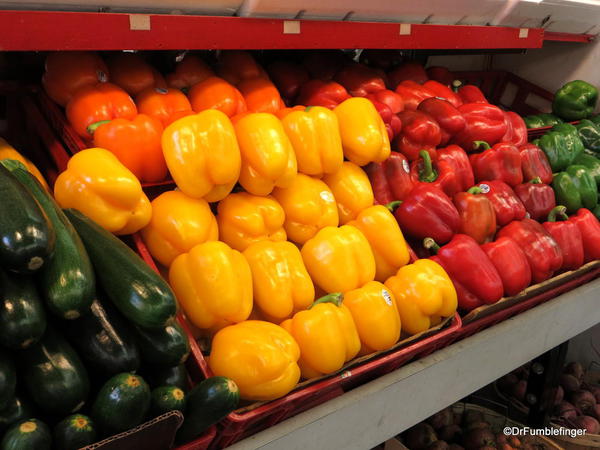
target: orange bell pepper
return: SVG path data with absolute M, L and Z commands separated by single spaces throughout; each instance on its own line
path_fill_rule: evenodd
M 189 197 L 180 191 L 169 191 L 163 193 L 154 199 L 151 203 L 153 213 L 150 222 L 142 231 L 142 237 L 152 256 L 167 268 L 176 257 L 183 253 L 189 252 L 196 245 L 209 241 L 216 241 L 218 237 L 218 227 L 216 219 L 212 212 L 208 203 L 202 199 L 196 199 Z
M 111 82 L 120 87 L 134 97 L 146 89 L 152 87 L 159 87 L 166 88 L 166 82 L 160 73 L 139 55 L 135 53 L 125 52 L 116 55 L 108 60 L 108 65 L 111 75 Z
M 194 85 L 214 75 L 214 73 L 207 64 L 195 55 L 186 54 L 182 60 L 176 64 L 174 72 L 167 75 L 165 78 L 166 84 L 170 87 L 186 91 Z
M 97 129 L 95 124 L 87 128 L 91 129 L 95 128 L 93 135 L 93 142 L 96 147 L 104 148 L 115 154 L 121 163 L 131 171 L 141 182 L 155 182 L 163 180 L 167 175 L 167 168 L 161 145 L 161 139 L 163 128 L 161 124 L 157 119 L 140 113 L 132 120 L 121 118 L 99 123 Z
M 240 118 L 235 124 L 236 134 L 242 158 L 242 165 L 239 182 L 247 191 L 255 195 L 268 195 L 276 187 L 289 187 L 297 173 L 297 166 L 296 157 L 291 143 L 284 130 L 280 120 L 275 115 L 264 113 L 251 113 Z
M 285 216 L 283 209 L 275 199 L 270 196 L 254 196 L 244 192 L 227 195 L 219 204 L 217 217 L 220 239 L 236 250 L 243 251 L 252 243 L 264 240 L 281 241 L 286 241 L 286 233 L 283 227 Z
M 226 114 L 230 118 L 247 110 L 244 98 L 237 88 L 223 79 L 216 77 L 209 77 L 191 88 L 188 94 L 193 111 L 200 112 L 209 109 L 216 109 L 221 111 Z
M 137 109 L 131 97 L 123 90 L 114 84 L 108 83 L 96 83 L 98 84 L 85 86 L 76 92 L 67 105 L 66 110 L 66 114 L 70 123 L 78 134 L 84 138 L 89 139 L 93 136 L 88 129 L 89 126 L 98 122 L 118 118 L 133 120 L 137 114 Z
M 300 107 L 299 111 L 297 107 L 284 109 L 280 115 L 285 130 L 292 143 L 297 157 L 298 171 L 306 174 L 320 177 L 326 174 L 335 173 L 341 168 L 344 157 L 338 123 L 336 115 L 327 108 L 316 106 L 306 108 Z
M 361 211 L 373 205 L 374 201 L 374 196 L 370 182 L 365 172 L 358 166 L 351 162 L 345 161 L 342 166 L 337 172 L 325 175 L 322 179 L 330 188 L 336 200 L 339 214 L 340 224 L 345 224 L 351 220 L 355 219 Z
M 332 226 L 337 227 L 339 223 L 338 211 L 334 196 L 328 186 L 321 180 L 298 173 L 288 188 L 275 188 L 272 195 L 281 205 L 285 213 L 285 221 L 284 226 L 288 239 L 298 244 L 303 244 L 325 226 Z
M 166 127 L 175 120 L 184 116 L 194 114 L 192 110 L 190 102 L 183 92 L 175 88 L 148 88 L 140 93 L 136 98 L 136 103 L 139 113 L 148 115 L 157 119 L 162 123 L 163 127 Z
M 31 174 L 35 176 L 45 189 L 49 189 L 48 185 L 45 179 L 41 173 L 38 169 L 30 160 L 26 158 L 22 155 L 3 138 L 0 137 L 0 160 L 9 159 L 15 160 L 21 162 L 27 169 Z
M 100 56 L 96 52 L 73 51 L 61 51 L 50 53 L 46 58 L 44 74 L 42 78 L 42 83 L 46 92 L 51 99 L 63 107 L 70 101 L 75 92 L 82 87 L 108 81 L 108 68 Z
M 249 112 L 256 112 L 275 113 L 285 106 L 275 85 L 268 78 L 254 78 L 242 80 L 237 87 L 242 94 L 245 100 L 247 108 Z
M 264 70 L 254 59 L 251 54 L 245 51 L 231 50 L 221 52 L 218 68 L 219 76 L 223 78 L 233 85 L 237 85 L 243 80 L 258 78 L 264 78 L 268 79 L 268 76 Z

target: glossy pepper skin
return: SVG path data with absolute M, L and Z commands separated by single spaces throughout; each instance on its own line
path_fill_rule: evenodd
M 484 181 L 477 185 L 488 198 L 494 208 L 496 215 L 496 221 L 498 226 L 503 226 L 514 220 L 520 220 L 526 217 L 526 211 L 525 207 L 517 196 L 512 188 L 502 181 L 496 180 Z
M 434 161 L 437 157 L 436 148 L 441 142 L 441 132 L 440 127 L 432 117 L 421 111 L 415 111 L 405 110 L 398 115 L 402 123 L 402 129 L 400 134 L 395 142 L 395 149 L 402 153 L 411 161 L 418 159 L 420 150 L 426 150 Z
M 35 176 L 40 183 L 45 189 L 49 189 L 48 185 L 45 179 L 39 170 L 31 161 L 21 154 L 4 139 L 5 138 L 0 137 L 0 160 L 10 159 L 18 161 L 24 165 L 31 174 Z
M 496 106 L 485 103 L 467 103 L 460 106 L 458 109 L 465 119 L 466 122 L 464 130 L 454 136 L 452 142 L 462 147 L 465 151 L 470 152 L 474 151 L 473 144 L 476 141 L 486 141 L 491 147 L 499 142 L 506 132 L 507 128 L 502 110 Z
M 239 182 L 247 191 L 255 195 L 269 195 L 275 187 L 289 187 L 297 173 L 297 162 L 295 153 L 291 143 L 285 132 L 281 122 L 275 115 L 264 113 L 251 113 L 239 119 L 235 124 L 235 130 L 242 158 L 242 163 Z
M 450 141 L 452 137 L 462 131 L 466 125 L 466 120 L 454 105 L 443 99 L 433 97 L 425 100 L 420 103 L 417 110 L 426 113 L 434 119 L 440 127 L 441 139 L 439 145 L 444 146 Z
M 368 94 L 386 89 L 386 85 L 384 79 L 378 75 L 376 71 L 362 64 L 353 64 L 345 67 L 335 75 L 335 80 L 346 88 L 350 95 L 354 97 L 364 97 Z
M 327 293 L 340 292 L 346 292 L 361 287 L 366 283 L 374 280 L 376 270 L 374 256 L 368 241 L 361 231 L 354 227 L 345 225 L 338 228 L 334 227 L 326 227 L 322 229 L 311 239 L 306 242 L 302 248 L 301 252 L 305 265 L 315 284 Z
M 588 210 L 583 208 L 578 211 L 576 215 L 572 216 L 569 220 L 577 225 L 581 233 L 584 251 L 584 262 L 588 262 L 593 260 L 600 259 L 600 223 L 596 217 Z
M 341 168 L 344 157 L 337 116 L 331 111 L 321 106 L 316 106 L 298 110 L 289 109 L 289 112 L 284 112 L 281 120 L 283 127 L 293 146 L 297 159 L 298 171 L 307 175 L 320 177 L 326 174 L 334 173 Z
M 215 375 L 231 378 L 239 386 L 241 399 L 255 401 L 262 401 L 271 400 L 284 396 L 296 386 L 300 378 L 300 369 L 297 363 L 300 356 L 300 348 L 292 336 L 285 330 L 277 325 L 265 321 L 248 320 L 222 329 L 214 336 L 211 346 L 211 355 L 209 359 L 209 367 Z
M 435 318 L 444 317 L 451 317 L 457 309 L 457 293 L 449 276 L 439 263 L 427 259 L 419 259 L 415 263 L 404 266 L 393 276 L 389 278 L 384 284 L 391 292 L 395 298 L 402 325 L 402 331 L 411 335 L 426 331 L 434 325 Z
M 511 144 L 502 142 L 490 147 L 488 143 L 484 141 L 474 141 L 474 149 L 483 149 L 483 153 L 474 154 L 470 155 L 470 161 L 473 168 L 476 182 L 489 179 L 502 181 L 513 187 L 523 182 L 523 176 L 521 166 L 521 157 L 517 147 Z
M 422 64 L 410 61 L 403 63 L 388 73 L 389 84 L 394 88 L 398 86 L 402 81 L 409 80 L 418 84 L 422 84 L 428 80 L 428 76 Z
M 143 59 L 139 54 L 121 52 L 108 59 L 108 65 L 111 76 L 111 82 L 125 90 L 130 95 L 135 96 L 147 88 L 156 87 L 166 87 L 165 81 L 160 73 Z
M 321 229 L 327 226 L 338 226 L 339 222 L 338 209 L 334 196 L 328 186 L 321 180 L 298 173 L 288 188 L 276 188 L 272 195 L 278 201 L 285 213 L 284 227 L 289 240 L 301 245 L 311 238 Z
M 527 144 L 527 127 L 523 119 L 517 113 L 510 111 L 504 111 L 505 120 L 507 125 L 507 131 L 501 140 L 501 142 L 510 143 L 518 147 Z
M 545 134 L 540 138 L 533 141 L 533 144 L 539 146 L 544 152 L 548 159 L 553 172 L 557 172 L 565 169 L 583 152 L 584 148 L 575 128 L 569 124 L 559 124 L 553 127 L 552 131 Z M 565 128 L 555 129 L 556 126 L 573 128 Z
M 464 104 L 477 103 L 489 103 L 482 91 L 478 87 L 474 85 L 466 84 L 458 88 L 457 92 Z
M 422 85 L 410 80 L 404 80 L 399 83 L 395 89 L 395 92 L 401 96 L 404 102 L 405 110 L 409 110 L 413 111 L 416 110 L 420 103 L 426 99 L 431 98 L 437 95 Z
M 533 179 L 526 183 L 515 186 L 514 191 L 524 205 L 529 217 L 535 220 L 540 221 L 546 218 L 550 212 L 556 205 L 555 197 L 553 189 L 548 185 L 541 182 L 539 177 Z
M 241 164 L 241 157 L 234 129 L 228 117 L 219 110 L 208 110 L 197 114 L 181 118 L 174 122 L 165 129 L 162 136 L 162 147 L 167 166 L 178 187 L 188 196 L 196 198 L 203 198 L 210 202 L 221 200 L 229 194 L 240 176 Z
M 301 369 L 303 378 L 309 379 L 335 372 L 343 367 L 345 363 L 355 357 L 359 352 L 361 345 L 360 339 L 350 311 L 342 303 L 343 295 L 339 293 L 333 293 L 318 300 L 307 310 L 296 313 L 293 318 L 282 322 L 281 327 L 290 333 L 299 345 L 301 355 L 298 363 Z
M 435 97 L 443 99 L 448 102 L 453 106 L 457 108 L 463 104 L 463 102 L 459 95 L 455 92 L 447 85 L 446 85 L 434 80 L 429 80 L 422 84 L 426 88 L 435 94 Z
M 441 189 L 447 195 L 451 197 L 462 190 L 462 181 L 458 179 L 457 174 L 454 170 L 453 166 L 447 162 L 441 161 L 435 164 L 432 163 L 430 155 L 427 151 L 423 150 L 420 153 L 421 159 L 412 162 L 411 167 L 411 177 L 415 185 L 421 183 L 426 183 Z
M 323 180 L 332 192 L 337 204 L 340 225 L 346 224 L 349 221 L 355 219 L 361 211 L 373 205 L 374 201 L 374 196 L 372 188 L 367 175 L 359 166 L 348 161 L 345 161 L 340 170 L 334 173 L 324 176 Z
M 201 329 L 218 329 L 228 324 L 241 322 L 247 319 L 251 312 L 253 304 L 253 290 L 252 278 L 249 264 L 241 253 L 218 241 L 211 241 L 195 245 L 189 252 L 183 253 L 175 258 L 169 269 L 169 282 L 175 294 L 187 317 L 193 325 Z
M 582 208 L 592 209 L 598 204 L 598 195 L 596 181 L 585 166 L 579 165 L 571 165 L 565 171 L 555 174 L 552 185 L 554 189 L 557 203 L 561 205 L 565 205 L 569 213 L 573 213 Z
M 138 231 L 149 223 L 152 212 L 150 203 L 136 177 L 123 165 L 119 162 L 115 155 L 107 150 L 99 148 L 90 148 L 77 153 L 70 159 L 66 170 L 59 175 L 54 186 L 54 196 L 59 205 L 63 208 L 73 208 L 78 210 L 107 230 L 118 235 L 130 234 Z
M 566 270 L 574 270 L 580 267 L 584 261 L 584 252 L 582 236 L 580 231 L 576 224 L 568 220 L 566 212 L 566 207 L 559 205 L 550 212 L 547 217 L 548 220 L 542 224 L 543 226 L 554 239 L 560 248 L 563 258 L 561 269 Z
M 202 60 L 198 56 L 190 54 L 186 54 L 181 61 L 176 64 L 174 72 L 171 73 L 165 76 L 165 80 L 168 86 L 174 88 L 187 91 L 194 85 L 214 75 L 214 73 L 210 67 Z
M 278 322 L 290 317 L 296 312 L 308 308 L 314 300 L 315 292 L 313 283 L 306 269 L 299 250 L 293 243 L 285 241 L 259 241 L 250 245 L 243 253 L 250 267 L 252 274 L 254 301 L 262 313 L 271 321 Z
M 138 94 L 135 100 L 139 113 L 147 115 L 159 120 L 165 128 L 175 120 L 186 115 L 194 114 L 190 102 L 184 93 L 178 89 L 174 88 L 149 88 Z
M 274 113 L 285 106 L 277 89 L 273 83 L 268 78 L 255 78 L 243 80 L 236 86 L 242 94 L 245 100 L 247 108 L 249 112 L 255 112 Z
M 590 116 L 593 112 L 598 99 L 598 89 L 592 85 L 582 80 L 575 80 L 567 83 L 558 90 L 555 94 L 552 106 L 552 112 L 564 120 L 571 121 L 584 119 Z
M 364 168 L 368 176 L 372 186 L 375 202 L 381 205 L 386 205 L 395 200 L 404 200 L 415 184 L 410 176 L 410 166 L 406 157 L 400 153 L 392 151 L 389 158 L 381 163 L 372 163 Z
M 389 207 L 381 205 L 375 205 L 364 210 L 358 215 L 356 219 L 347 224 L 357 228 L 361 231 L 368 241 L 371 247 L 375 260 L 376 269 L 375 280 L 382 282 L 397 272 L 398 269 L 408 263 L 410 258 L 408 247 L 401 230 Z
M 261 197 L 252 195 L 245 192 L 241 192 L 229 195 L 218 204 L 218 212 L 217 217 L 220 239 L 236 250 L 243 251 L 252 243 L 263 240 L 282 241 L 286 240 L 286 233 L 283 227 L 285 218 L 284 210 L 278 202 L 271 196 Z
M 95 146 L 109 150 L 142 182 L 157 182 L 165 179 L 167 175 L 167 167 L 161 145 L 161 138 L 163 130 L 162 124 L 155 118 L 140 113 L 132 120 L 121 118 L 111 120 L 98 126 L 93 133 L 93 141 Z
M 215 109 L 219 110 L 231 118 L 236 115 L 247 111 L 246 104 L 244 98 L 238 89 L 234 86 L 221 78 L 215 77 L 209 77 L 191 87 L 188 96 L 193 110 L 197 112 L 201 112 L 207 109 Z
M 153 257 L 167 268 L 178 255 L 188 252 L 195 246 L 207 241 L 214 241 L 218 239 L 218 227 L 216 219 L 212 213 L 209 205 L 205 200 L 192 198 L 180 191 L 167 191 L 152 200 L 152 217 L 148 225 L 141 231 L 144 242 Z
M 329 109 L 333 109 L 346 100 L 350 98 L 350 96 L 345 88 L 339 83 L 332 81 L 325 81 L 318 79 L 313 79 L 304 84 L 301 89 L 297 99 L 297 103 L 308 106 L 321 106 Z
M 531 284 L 531 279 L 532 275 L 528 260 L 520 246 L 513 240 L 507 237 L 501 237 L 492 242 L 480 246 L 495 267 L 502 280 L 505 296 L 514 296 L 526 288 Z
M 461 191 L 465 191 L 474 185 L 474 175 L 469 158 L 465 151 L 460 147 L 456 145 L 450 145 L 446 147 L 437 149 L 437 159 L 439 163 L 444 162 L 450 166 L 454 172 L 461 185 Z
M 390 155 L 390 145 L 386 129 L 383 121 L 370 101 L 363 98 L 351 98 L 343 102 L 334 109 L 338 120 L 344 155 L 350 161 L 360 166 L 366 165 L 370 162 L 382 162 Z
M 447 86 L 451 86 L 455 78 L 451 71 L 447 67 L 439 66 L 431 66 L 426 69 L 427 76 L 428 76 L 430 80 L 434 80 L 439 82 Z
M 539 177 L 542 182 L 548 184 L 552 182 L 552 169 L 546 155 L 538 146 L 531 143 L 527 143 L 519 147 L 519 152 L 521 156 L 521 164 L 524 181 L 529 181 L 538 177 Z
M 596 182 L 600 187 L 600 159 L 594 156 L 584 153 L 577 156 L 573 162 L 573 164 L 585 166 L 588 170 L 589 173 L 593 176 Z
M 559 123 L 563 123 L 563 120 L 553 114 L 545 113 L 530 115 L 523 118 L 526 124 L 528 129 L 539 128 L 543 127 L 552 126 Z
M 83 87 L 74 94 L 66 107 L 66 112 L 67 118 L 77 133 L 82 137 L 86 139 L 91 139 L 92 135 L 88 129 L 89 126 L 100 121 L 122 118 L 132 120 L 137 114 L 137 109 L 131 97 L 123 90 L 114 84 L 108 83 L 98 83 L 93 85 L 87 85 Z
M 563 257 L 560 248 L 556 242 L 541 224 L 531 219 L 524 219 L 520 221 L 514 221 L 500 230 L 497 235 L 498 238 L 504 237 L 508 237 L 514 240 L 521 248 L 527 257 L 532 273 L 532 282 L 539 283 L 549 278 L 562 267 Z
M 302 86 L 309 80 L 309 75 L 306 69 L 301 65 L 291 61 L 281 60 L 277 60 L 268 65 L 267 70 L 270 77 L 285 100 L 291 103 L 298 95 Z
M 447 243 L 460 228 L 460 217 L 450 198 L 438 188 L 424 184 L 415 187 L 397 209 L 394 214 L 402 230 L 413 237 L 422 239 L 429 236 L 441 243 Z
M 496 217 L 494 209 L 488 198 L 482 194 L 482 190 L 475 185 L 466 192 L 461 192 L 454 195 L 453 202 L 459 214 L 461 223 L 460 224 L 459 232 L 469 236 L 475 240 L 478 244 L 483 244 L 492 240 L 496 230 Z
M 587 119 L 583 119 L 575 126 L 578 131 L 581 140 L 585 148 L 590 151 L 597 155 L 600 154 L 600 125 L 597 124 Z

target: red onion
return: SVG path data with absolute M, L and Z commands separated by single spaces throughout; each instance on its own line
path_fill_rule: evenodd
M 584 414 L 592 413 L 596 404 L 596 400 L 594 396 L 590 391 L 584 390 L 579 390 L 570 394 L 569 399 L 574 406 L 578 409 Z
M 585 373 L 583 366 L 578 362 L 570 362 L 566 367 L 564 371 L 565 374 L 569 374 L 572 375 L 580 381 L 582 381 L 584 376 L 584 371 Z
M 574 376 L 569 374 L 563 374 L 560 378 L 560 384 L 563 388 L 566 393 L 574 392 L 580 389 L 580 380 Z
M 600 423 L 594 418 L 589 416 L 583 415 L 585 416 L 580 416 L 570 420 L 570 423 L 574 426 L 572 427 L 580 429 L 584 429 L 590 434 L 596 434 L 600 433 Z
M 560 419 L 571 419 L 577 417 L 577 412 L 574 405 L 566 401 L 563 401 L 556 407 L 557 415 Z

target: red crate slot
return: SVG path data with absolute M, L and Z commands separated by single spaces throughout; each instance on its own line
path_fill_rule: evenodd
M 176 447 L 174 450 L 207 450 L 215 438 L 217 434 L 217 428 L 213 425 L 201 436 L 190 442 Z

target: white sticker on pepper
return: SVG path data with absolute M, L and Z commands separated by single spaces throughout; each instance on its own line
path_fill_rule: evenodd
M 485 184 L 480 184 L 479 187 L 481 189 L 482 193 L 486 194 L 489 193 L 490 189 L 489 185 Z
M 386 289 L 382 289 L 382 296 L 387 304 L 390 306 L 392 305 L 392 301 L 391 296 L 387 290 Z
M 410 172 L 410 168 L 409 164 L 407 160 L 403 160 L 402 163 L 403 168 L 406 173 L 408 173 Z

